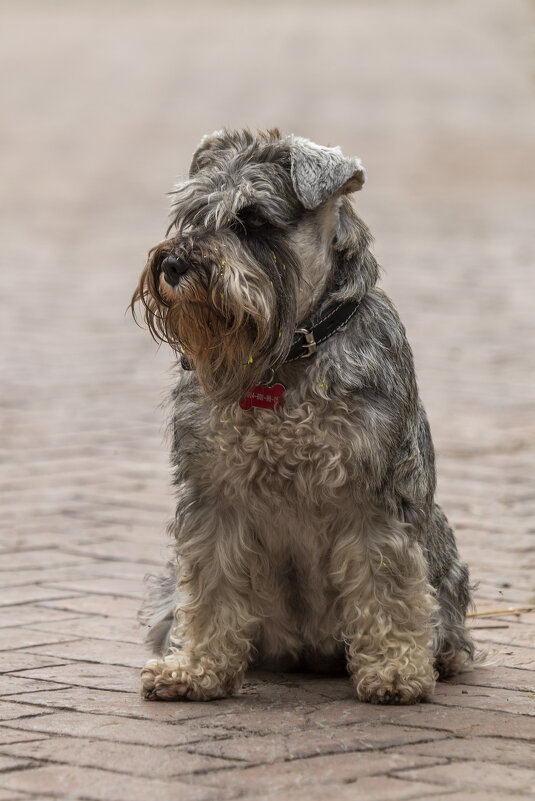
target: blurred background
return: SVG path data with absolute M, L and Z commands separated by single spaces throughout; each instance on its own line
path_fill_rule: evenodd
M 491 453 L 533 446 L 534 278 L 534 6 L 527 0 L 361 0 L 262 2 L 85 1 L 22 0 L 1 3 L 1 293 L 3 444 L 8 528 L 21 544 L 43 535 L 43 518 L 54 543 L 71 535 L 73 517 L 89 528 L 76 536 L 91 542 L 133 540 L 158 542 L 171 507 L 163 432 L 165 416 L 159 405 L 171 382 L 172 353 L 157 345 L 124 314 L 149 248 L 165 235 L 170 187 L 187 174 L 190 156 L 202 135 L 222 126 L 279 127 L 362 158 L 369 178 L 354 204 L 375 235 L 377 254 L 384 270 L 383 285 L 397 304 L 413 345 L 422 395 L 428 409 L 440 457 L 468 456 L 483 463 Z M 453 487 L 460 524 L 466 510 Z

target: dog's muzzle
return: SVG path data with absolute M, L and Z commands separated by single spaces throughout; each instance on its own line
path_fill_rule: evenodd
M 171 254 L 165 257 L 161 265 L 161 268 L 166 281 L 171 286 L 177 285 L 182 275 L 186 273 L 189 269 L 189 264 L 183 259 Z

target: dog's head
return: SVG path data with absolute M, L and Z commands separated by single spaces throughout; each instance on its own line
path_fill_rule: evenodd
M 167 239 L 152 249 L 132 300 L 132 308 L 141 300 L 151 334 L 185 354 L 193 364 L 206 394 L 218 401 L 238 399 L 247 388 L 261 381 L 267 370 L 283 362 L 291 346 L 296 328 L 328 288 L 335 295 L 358 297 L 374 278 L 363 269 L 363 255 L 369 243 L 368 232 L 353 212 L 346 195 L 361 188 L 366 175 L 359 159 L 344 157 L 339 148 L 325 148 L 293 135 L 282 139 L 276 130 L 262 133 L 219 131 L 203 138 L 193 157 L 188 180 L 178 183 L 173 193 L 172 220 Z

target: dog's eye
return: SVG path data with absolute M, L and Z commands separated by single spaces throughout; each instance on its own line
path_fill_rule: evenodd
M 245 222 L 246 226 L 253 229 L 258 229 L 264 226 L 267 223 L 264 219 L 257 215 L 247 215 Z
M 254 231 L 259 230 L 266 225 L 266 220 L 257 212 L 253 209 L 246 208 L 241 211 L 238 216 L 238 220 L 237 224 L 247 231 Z

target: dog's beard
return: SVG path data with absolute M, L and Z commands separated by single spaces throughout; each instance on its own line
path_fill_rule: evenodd
M 259 382 L 269 366 L 269 341 L 273 337 L 269 320 L 259 314 L 244 310 L 238 306 L 233 307 L 226 298 L 225 314 L 221 308 L 222 304 L 212 305 L 209 300 L 193 299 L 183 299 L 168 311 L 167 328 L 173 332 L 173 336 L 183 352 L 192 362 L 204 391 L 212 400 L 222 403 L 239 399 L 246 389 Z
M 184 354 L 195 369 L 205 394 L 216 403 L 224 404 L 236 401 L 251 387 L 262 382 L 271 368 L 282 362 L 292 342 L 295 323 L 295 306 L 297 271 L 294 267 L 292 254 L 281 248 L 275 251 L 271 242 L 266 256 L 267 266 L 261 266 L 252 258 L 252 254 L 234 246 L 233 241 L 223 244 L 219 241 L 211 247 L 205 242 L 195 258 L 190 251 L 187 257 L 192 266 L 174 289 L 166 283 L 160 268 L 163 257 L 174 250 L 169 243 L 164 243 L 152 252 L 132 302 L 141 301 L 145 308 L 145 319 L 154 338 L 168 343 L 177 351 Z M 263 249 L 256 243 L 255 250 Z

